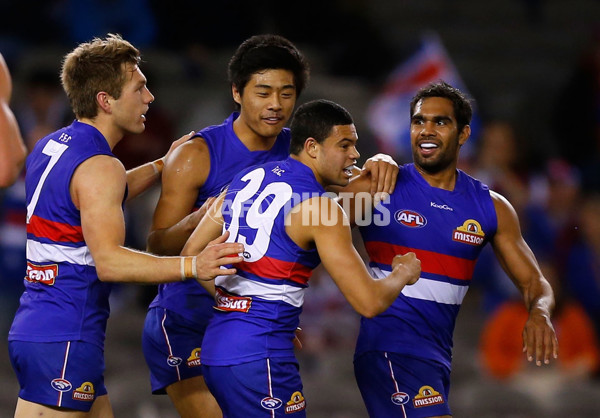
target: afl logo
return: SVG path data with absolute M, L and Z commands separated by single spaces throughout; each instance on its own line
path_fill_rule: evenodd
M 391 397 L 391 401 L 395 404 L 398 405 L 402 405 L 407 403 L 408 402 L 410 398 L 408 394 L 403 392 L 396 392 L 398 393 L 394 393 Z
M 72 388 L 72 384 L 67 380 L 59 378 L 55 379 L 51 381 L 51 386 L 56 390 L 60 392 L 66 392 L 71 390 Z
M 397 222 L 405 226 L 412 228 L 419 228 L 423 227 L 427 224 L 427 220 L 424 216 L 417 212 L 409 210 L 400 210 L 395 213 L 394 217 Z
M 251 258 L 251 254 L 249 252 L 245 251 L 242 254 L 245 259 L 249 259 Z
M 278 408 L 282 406 L 283 402 L 280 399 L 271 397 L 266 397 L 261 400 L 261 406 L 266 409 L 273 410 Z
M 181 364 L 182 363 L 182 359 L 181 358 L 170 355 L 169 355 L 167 359 L 167 364 L 172 367 L 175 367 Z

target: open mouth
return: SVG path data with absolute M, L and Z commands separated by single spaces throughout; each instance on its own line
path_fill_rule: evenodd
M 349 177 L 352 177 L 354 168 L 357 168 L 355 164 L 348 166 L 343 169 L 345 175 Z
M 263 118 L 264 121 L 269 124 L 277 124 L 281 122 L 282 120 L 282 118 L 278 117 L 266 117 L 268 118 Z
M 431 150 L 439 148 L 438 147 L 438 145 L 433 143 L 422 143 L 419 145 L 421 149 L 427 150 Z

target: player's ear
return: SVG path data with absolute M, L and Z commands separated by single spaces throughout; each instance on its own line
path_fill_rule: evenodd
M 312 158 L 316 158 L 317 152 L 317 142 L 314 138 L 310 137 L 308 138 L 307 138 L 304 144 L 304 149 L 307 154 Z
M 459 135 L 459 144 L 460 146 L 464 145 L 470 136 L 471 132 L 471 130 L 470 125 L 465 125 Z
M 241 95 L 242 95 L 239 89 L 234 85 L 232 85 L 232 95 L 233 99 L 237 104 L 241 105 L 241 101 L 242 101 Z
M 114 99 L 107 93 L 102 91 L 97 93 L 96 98 L 98 105 L 104 112 L 109 114 L 112 113 L 111 110 L 111 101 Z

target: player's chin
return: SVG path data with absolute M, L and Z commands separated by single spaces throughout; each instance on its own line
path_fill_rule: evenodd
M 132 134 L 139 134 L 144 132 L 146 127 L 144 122 L 143 122 L 136 124 L 137 125 L 131 127 L 129 131 Z

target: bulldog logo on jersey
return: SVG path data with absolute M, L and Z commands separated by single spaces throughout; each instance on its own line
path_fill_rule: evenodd
M 453 232 L 452 240 L 464 243 L 471 245 L 477 246 L 482 244 L 485 238 L 485 234 L 479 222 L 473 219 L 469 219 L 464 222 L 462 226 L 457 227 Z
M 391 402 L 397 405 L 401 405 L 405 404 L 410 400 L 410 396 L 407 393 L 403 392 L 397 392 L 391 395 Z
M 285 412 L 287 414 L 297 412 L 305 409 L 306 403 L 305 399 L 300 391 L 295 391 L 292 395 L 290 400 L 286 403 Z
M 172 367 L 176 367 L 180 365 L 182 362 L 183 361 L 182 358 L 171 355 L 170 354 L 167 358 L 167 364 Z
M 94 400 L 95 396 L 95 392 L 93 384 L 90 382 L 85 382 L 73 391 L 72 398 L 75 400 L 85 401 L 90 402 Z
M 279 408 L 283 403 L 280 399 L 272 397 L 266 397 L 261 400 L 261 406 L 266 409 L 271 410 L 273 410 Z
M 422 386 L 419 390 L 418 394 L 414 396 L 413 400 L 413 404 L 415 408 L 426 406 L 434 405 L 444 403 L 443 397 L 440 393 L 436 391 L 430 386 Z
M 191 353 L 191 354 L 187 359 L 187 366 L 190 367 L 196 367 L 201 366 L 201 362 L 200 358 L 201 348 L 194 348 L 194 349 Z
M 60 392 L 67 392 L 71 390 L 72 389 L 72 385 L 68 380 L 60 378 L 56 378 L 51 381 L 51 386 L 56 390 Z
M 394 215 L 395 220 L 402 225 L 412 228 L 419 228 L 423 227 L 428 223 L 425 217 L 419 213 L 415 211 L 409 210 L 403 209 L 405 210 L 398 210 Z

